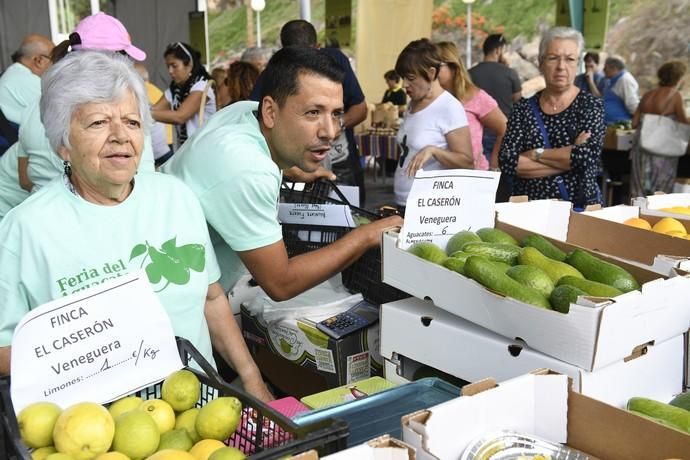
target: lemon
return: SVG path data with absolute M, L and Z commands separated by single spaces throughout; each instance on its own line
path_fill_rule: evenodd
M 109 412 L 102 406 L 95 403 L 86 402 L 76 404 L 64 410 L 57 419 L 53 433 L 54 444 L 58 452 L 68 454 L 76 460 L 90 460 L 103 453 L 107 452 L 113 440 L 114 430 L 114 422 Z
M 113 441 L 113 450 L 125 454 L 132 460 L 140 460 L 150 455 L 156 451 L 158 447 L 160 439 L 160 433 L 155 421 L 145 412 L 141 410 L 133 410 L 120 415 L 115 421 L 115 435 Z
M 679 231 L 671 231 L 664 234 L 674 237 L 683 238 L 687 237 L 687 233 Z
M 147 460 L 196 460 L 194 456 L 187 452 L 181 451 L 180 450 L 166 449 L 157 452 L 153 455 L 147 458 Z
M 45 459 L 46 460 L 73 460 L 76 458 L 64 453 L 56 452 L 58 453 L 53 453 L 48 455 Z
M 201 438 L 206 439 L 226 440 L 236 429 L 239 423 L 242 409 L 241 401 L 234 397 L 221 397 L 211 401 L 201 408 L 195 422 L 195 427 L 197 432 Z
M 57 453 L 57 451 L 54 446 L 49 446 L 45 447 L 39 448 L 31 452 L 31 456 L 32 460 L 45 460 L 46 457 L 51 454 L 56 453 Z
M 193 443 L 198 442 L 201 438 L 198 434 L 195 427 L 196 418 L 199 412 L 200 408 L 192 408 L 178 415 L 176 419 L 175 425 L 174 429 L 183 428 L 187 430 Z
M 139 408 L 143 401 L 141 397 L 135 396 L 129 396 L 120 399 L 114 402 L 107 408 L 110 413 L 114 420 L 120 415 L 131 410 Z
M 174 449 L 186 451 L 190 450 L 194 444 L 187 430 L 183 428 L 178 428 L 163 434 L 160 439 L 158 450 Z
M 61 408 L 55 404 L 50 402 L 38 402 L 30 405 L 21 410 L 17 416 L 17 420 L 20 431 L 21 438 L 28 447 L 35 448 L 47 447 L 53 445 L 53 430 L 56 422 L 61 412 Z
M 180 370 L 175 372 L 166 378 L 163 383 L 161 393 L 162 399 L 171 405 L 176 412 L 181 412 L 189 409 L 195 406 L 199 398 L 200 392 L 200 382 L 193 372 L 186 370 Z
M 209 460 L 241 460 L 246 459 L 246 455 L 240 450 L 236 448 L 232 447 L 226 447 L 213 452 L 209 458 Z
M 129 457 L 121 453 L 117 452 L 107 452 L 109 453 L 102 454 L 98 456 L 95 460 L 131 460 Z
M 674 231 L 681 232 L 686 235 L 687 231 L 681 222 L 673 218 L 665 217 L 658 221 L 652 228 L 653 231 L 660 233 L 668 233 Z
M 189 452 L 196 460 L 207 460 L 213 452 L 226 447 L 224 443 L 220 441 L 212 439 L 205 439 L 198 442 L 193 446 Z
M 648 221 L 645 220 L 640 218 L 630 218 L 623 222 L 626 225 L 635 227 L 648 230 L 651 230 L 652 228 Z
M 160 399 L 152 399 L 143 402 L 140 406 L 140 409 L 148 414 L 156 423 L 161 434 L 165 433 L 173 429 L 175 424 L 175 414 L 173 408 L 166 402 Z

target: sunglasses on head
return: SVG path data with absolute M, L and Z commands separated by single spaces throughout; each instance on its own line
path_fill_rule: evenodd
M 188 56 L 191 62 L 193 62 L 193 58 L 191 53 L 183 43 L 178 41 L 178 42 L 168 45 L 168 49 L 173 49 L 178 47 L 182 49 L 184 53 Z

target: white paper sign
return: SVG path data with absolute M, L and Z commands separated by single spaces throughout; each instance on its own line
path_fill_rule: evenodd
M 418 171 L 407 199 L 405 217 L 400 237 L 399 244 L 401 249 L 406 249 L 414 243 L 421 241 L 432 241 L 443 249 L 452 235 L 462 230 L 475 230 L 485 227 L 493 227 L 495 218 L 494 213 L 495 197 L 500 173 L 489 171 L 457 169 L 453 170 Z
M 156 383 L 182 367 L 169 317 L 151 287 L 143 269 L 81 292 L 52 301 L 30 311 L 15 328 L 11 352 L 11 392 L 14 408 L 17 413 L 28 404 L 39 401 L 51 401 L 64 408 L 78 402 L 106 403 Z
M 345 227 L 353 228 L 357 226 L 354 220 L 351 212 L 349 206 L 343 205 L 323 204 L 283 203 L 279 203 L 278 217 L 281 223 L 294 224 L 317 225 Z

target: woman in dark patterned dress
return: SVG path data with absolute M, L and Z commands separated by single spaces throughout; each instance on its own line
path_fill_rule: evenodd
M 527 195 L 531 200 L 555 198 L 573 202 L 576 208 L 601 203 L 601 195 L 597 179 L 600 167 L 600 158 L 605 128 L 603 122 L 603 105 L 601 99 L 581 91 L 574 84 L 584 43 L 582 35 L 574 29 L 563 27 L 555 27 L 546 32 L 541 41 L 539 52 L 539 64 L 546 83 L 546 89 L 528 99 L 524 99 L 515 105 L 508 121 L 507 131 L 500 150 L 499 162 L 502 173 L 513 177 L 513 195 Z

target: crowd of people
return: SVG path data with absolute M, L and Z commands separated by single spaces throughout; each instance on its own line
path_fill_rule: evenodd
M 6 151 L 0 158 L 0 305 L 0 373 L 10 373 L 10 348 L 14 327 L 28 310 L 87 286 L 64 286 L 58 281 L 71 273 L 112 260 L 128 260 L 133 271 L 146 263 L 131 256 L 134 247 L 144 244 L 149 252 L 162 253 L 169 241 L 198 247 L 191 272 L 169 278 L 147 265 L 147 276 L 169 314 L 176 334 L 190 339 L 212 363 L 212 348 L 237 371 L 246 389 L 263 400 L 272 399 L 232 317 L 227 293 L 246 271 L 275 300 L 287 300 L 335 275 L 380 243 L 382 230 L 400 225 L 414 176 L 421 169 L 489 169 L 502 171 L 501 195 L 528 195 L 531 199 L 554 198 L 571 201 L 578 208 L 602 202 L 598 179 L 606 123 L 630 122 L 635 127 L 644 113 L 667 114 L 688 123 L 678 90 L 687 66 L 674 61 L 659 68 L 659 86 L 639 100 L 637 84 L 618 57 L 607 57 L 601 73 L 597 53 L 586 53 L 582 35 L 572 28 L 556 27 L 543 34 L 537 59 L 546 88 L 529 98 L 522 98 L 519 76 L 505 62 L 506 41 L 503 35 L 489 35 L 483 44 L 484 60 L 470 69 L 465 68 L 455 43 L 418 39 L 406 45 L 384 77 L 388 87 L 382 99 L 396 106 L 402 119 L 397 135 L 400 154 L 394 173 L 394 200 L 401 214 L 362 225 L 325 248 L 290 258 L 283 241 L 277 211 L 282 177 L 305 181 L 327 178 L 360 187 L 362 204 L 365 198 L 362 165 L 353 129 L 367 117 L 366 99 L 348 59 L 338 48 L 319 48 L 315 27 L 305 20 L 288 21 L 280 31 L 282 48 L 269 57 L 263 49 L 250 49 L 236 62 L 208 74 L 196 49 L 181 41 L 168 45 L 163 53 L 171 83 L 163 92 L 149 82 L 144 52 L 132 44 L 127 30 L 116 18 L 100 13 L 83 19 L 66 41 L 55 46 L 46 36 L 28 35 L 0 79 L 0 132 Z M 676 165 L 645 152 L 636 143 L 632 151 L 635 194 L 668 189 Z M 43 222 L 60 222 L 47 233 Z M 578 74 L 583 54 L 585 73 Z

